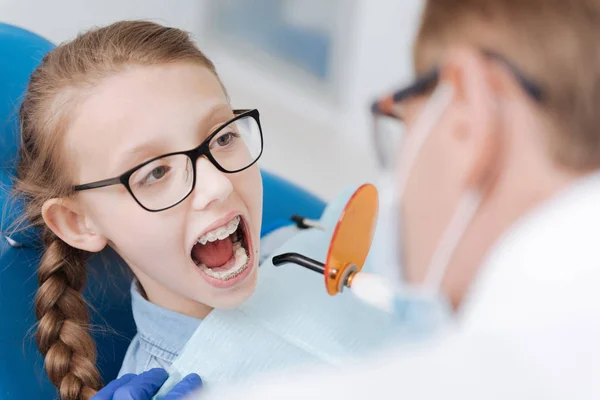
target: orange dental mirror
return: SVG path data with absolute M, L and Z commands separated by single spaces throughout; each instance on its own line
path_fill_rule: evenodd
M 278 266 L 288 263 L 293 263 L 324 275 L 326 290 L 332 296 L 342 292 L 344 287 L 350 287 L 355 274 L 362 270 L 370 248 L 375 230 L 378 212 L 378 193 L 376 187 L 370 184 L 365 184 L 356 190 L 344 208 L 336 225 L 329 247 L 325 264 L 297 253 L 286 253 L 273 257 L 273 265 Z M 304 223 L 309 227 L 319 227 L 315 224 Z

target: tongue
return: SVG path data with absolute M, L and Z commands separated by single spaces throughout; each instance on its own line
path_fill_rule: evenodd
M 233 257 L 233 246 L 231 238 L 227 237 L 226 239 L 220 240 L 213 242 L 207 242 L 205 245 L 197 244 L 193 247 L 192 252 L 193 257 L 208 268 L 214 268 L 219 267 L 227 263 Z

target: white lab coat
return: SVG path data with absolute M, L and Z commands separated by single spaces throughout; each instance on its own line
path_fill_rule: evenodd
M 491 251 L 461 308 L 457 324 L 432 341 L 419 345 L 401 345 L 387 353 L 335 371 L 328 369 L 289 371 L 227 391 L 200 393 L 200 399 L 303 399 L 471 399 L 475 400 L 502 399 L 563 399 L 567 400 L 600 399 L 600 174 L 581 180 L 516 223 Z

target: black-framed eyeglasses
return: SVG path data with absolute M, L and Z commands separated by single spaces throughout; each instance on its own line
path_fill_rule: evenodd
M 373 103 L 371 109 L 373 120 L 373 138 L 379 163 L 383 168 L 390 169 L 393 165 L 398 143 L 401 139 L 405 128 L 403 122 L 405 116 L 403 104 L 408 99 L 423 95 L 437 86 L 440 76 L 440 67 L 435 67 L 417 79 L 410 85 L 378 100 Z M 482 50 L 484 56 L 499 62 L 509 70 L 521 88 L 537 103 L 544 103 L 544 93 L 539 85 L 524 75 L 515 65 L 498 53 L 487 50 Z
M 185 200 L 195 188 L 196 182 L 196 166 L 198 158 L 204 156 L 220 171 L 226 173 L 235 173 L 243 171 L 257 162 L 263 151 L 263 138 L 258 109 L 251 110 L 234 110 L 235 117 L 218 128 L 196 148 L 190 150 L 170 153 L 153 158 L 140 164 L 117 177 L 79 185 L 73 187 L 74 191 L 90 190 L 118 184 L 124 185 L 138 204 L 147 211 L 154 212 L 162 211 L 175 206 Z

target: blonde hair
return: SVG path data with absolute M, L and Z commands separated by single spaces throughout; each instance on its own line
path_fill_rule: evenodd
M 48 200 L 72 195 L 73 182 L 69 173 L 72 167 L 69 163 L 67 150 L 63 139 L 70 122 L 70 112 L 85 93 L 104 77 L 118 72 L 131 65 L 148 66 L 179 62 L 198 63 L 216 74 L 214 65 L 197 47 L 186 32 L 146 21 L 124 21 L 83 33 L 70 42 L 61 45 L 46 55 L 32 75 L 25 98 L 20 109 L 22 143 L 15 187 L 16 194 L 26 200 L 26 216 L 31 223 L 43 230 L 42 237 L 45 249 L 38 271 L 39 288 L 35 298 L 35 311 L 38 321 L 36 340 L 39 349 L 45 358 L 45 366 L 49 379 L 59 390 L 61 400 L 90 399 L 103 385 L 96 365 L 96 347 L 88 331 L 89 315 L 82 293 L 86 280 L 86 252 L 73 248 L 58 238 L 44 223 L 41 212 L 43 204 Z
M 556 128 L 548 132 L 550 149 L 555 160 L 564 166 L 576 169 L 588 169 L 600 167 L 600 58 L 600 0 L 428 0 L 423 13 L 421 26 L 414 48 L 415 69 L 421 71 L 437 62 L 443 48 L 453 44 L 468 45 L 494 51 L 503 55 L 539 84 L 544 90 L 543 110 Z

